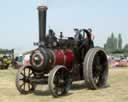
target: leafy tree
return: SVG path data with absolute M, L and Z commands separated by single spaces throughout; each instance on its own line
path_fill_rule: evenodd
M 116 37 L 115 39 L 114 37 L 114 49 L 117 49 L 118 48 L 117 43 L 118 42 Z
M 111 40 L 110 41 L 111 47 L 109 48 L 114 49 L 115 48 L 114 43 L 114 33 L 112 32 L 111 36 Z
M 106 44 L 104 44 L 104 48 L 107 49 L 117 49 L 117 38 L 114 37 L 114 33 L 111 33 L 111 36 L 107 38 Z
M 121 49 L 122 49 L 122 37 L 120 33 L 119 32 L 118 39 L 118 48 Z
M 127 43 L 124 47 L 124 50 L 127 51 L 128 51 L 128 45 Z

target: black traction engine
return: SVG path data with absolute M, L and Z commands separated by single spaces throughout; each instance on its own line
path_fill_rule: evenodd
M 38 7 L 39 17 L 39 42 L 33 44 L 38 46 L 37 49 L 36 49 L 31 52 L 30 59 L 30 65 L 23 65 L 18 71 L 16 77 L 16 86 L 18 90 L 21 94 L 27 94 L 34 91 L 37 84 L 47 84 L 48 82 L 49 89 L 53 96 L 55 97 L 63 95 L 67 93 L 70 88 L 72 84 L 72 81 L 75 81 L 84 80 L 86 85 L 89 89 L 96 89 L 107 86 L 108 70 L 108 63 L 106 55 L 103 49 L 99 48 L 95 48 L 92 40 L 91 37 L 92 36 L 90 31 L 86 29 L 74 29 L 75 33 L 73 37 L 68 37 L 66 38 L 63 34 L 63 32 L 60 32 L 60 36 L 58 38 L 56 35 L 53 29 L 49 29 L 49 31 L 47 35 L 46 32 L 46 25 L 47 7 L 45 6 L 40 6 Z

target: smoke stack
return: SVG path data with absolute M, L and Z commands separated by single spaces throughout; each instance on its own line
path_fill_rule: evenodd
M 39 43 L 41 44 L 45 44 L 46 38 L 46 22 L 47 12 L 47 8 L 48 10 L 47 6 L 40 6 L 38 7 L 39 19 Z

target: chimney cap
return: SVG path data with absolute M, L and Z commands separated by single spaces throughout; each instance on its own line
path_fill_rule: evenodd
M 38 6 L 38 8 L 36 9 L 41 10 L 47 10 L 49 8 L 46 6 Z

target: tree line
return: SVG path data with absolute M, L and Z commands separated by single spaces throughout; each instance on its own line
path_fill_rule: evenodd
M 120 33 L 118 34 L 118 38 L 114 36 L 114 33 L 111 33 L 111 36 L 107 38 L 107 40 L 105 44 L 104 43 L 104 48 L 107 49 L 113 49 L 111 50 L 118 49 L 122 49 L 122 45 L 123 41 L 122 43 L 122 37 Z
M 0 54 L 14 54 L 14 49 L 8 50 L 10 49 L 4 49 L 0 48 Z
M 124 48 L 123 45 L 123 41 L 121 32 L 120 34 L 119 32 L 118 37 L 115 37 L 114 33 L 110 33 L 112 34 L 107 38 L 105 45 L 104 43 L 104 49 L 109 53 L 128 53 L 128 44 L 125 44 Z

